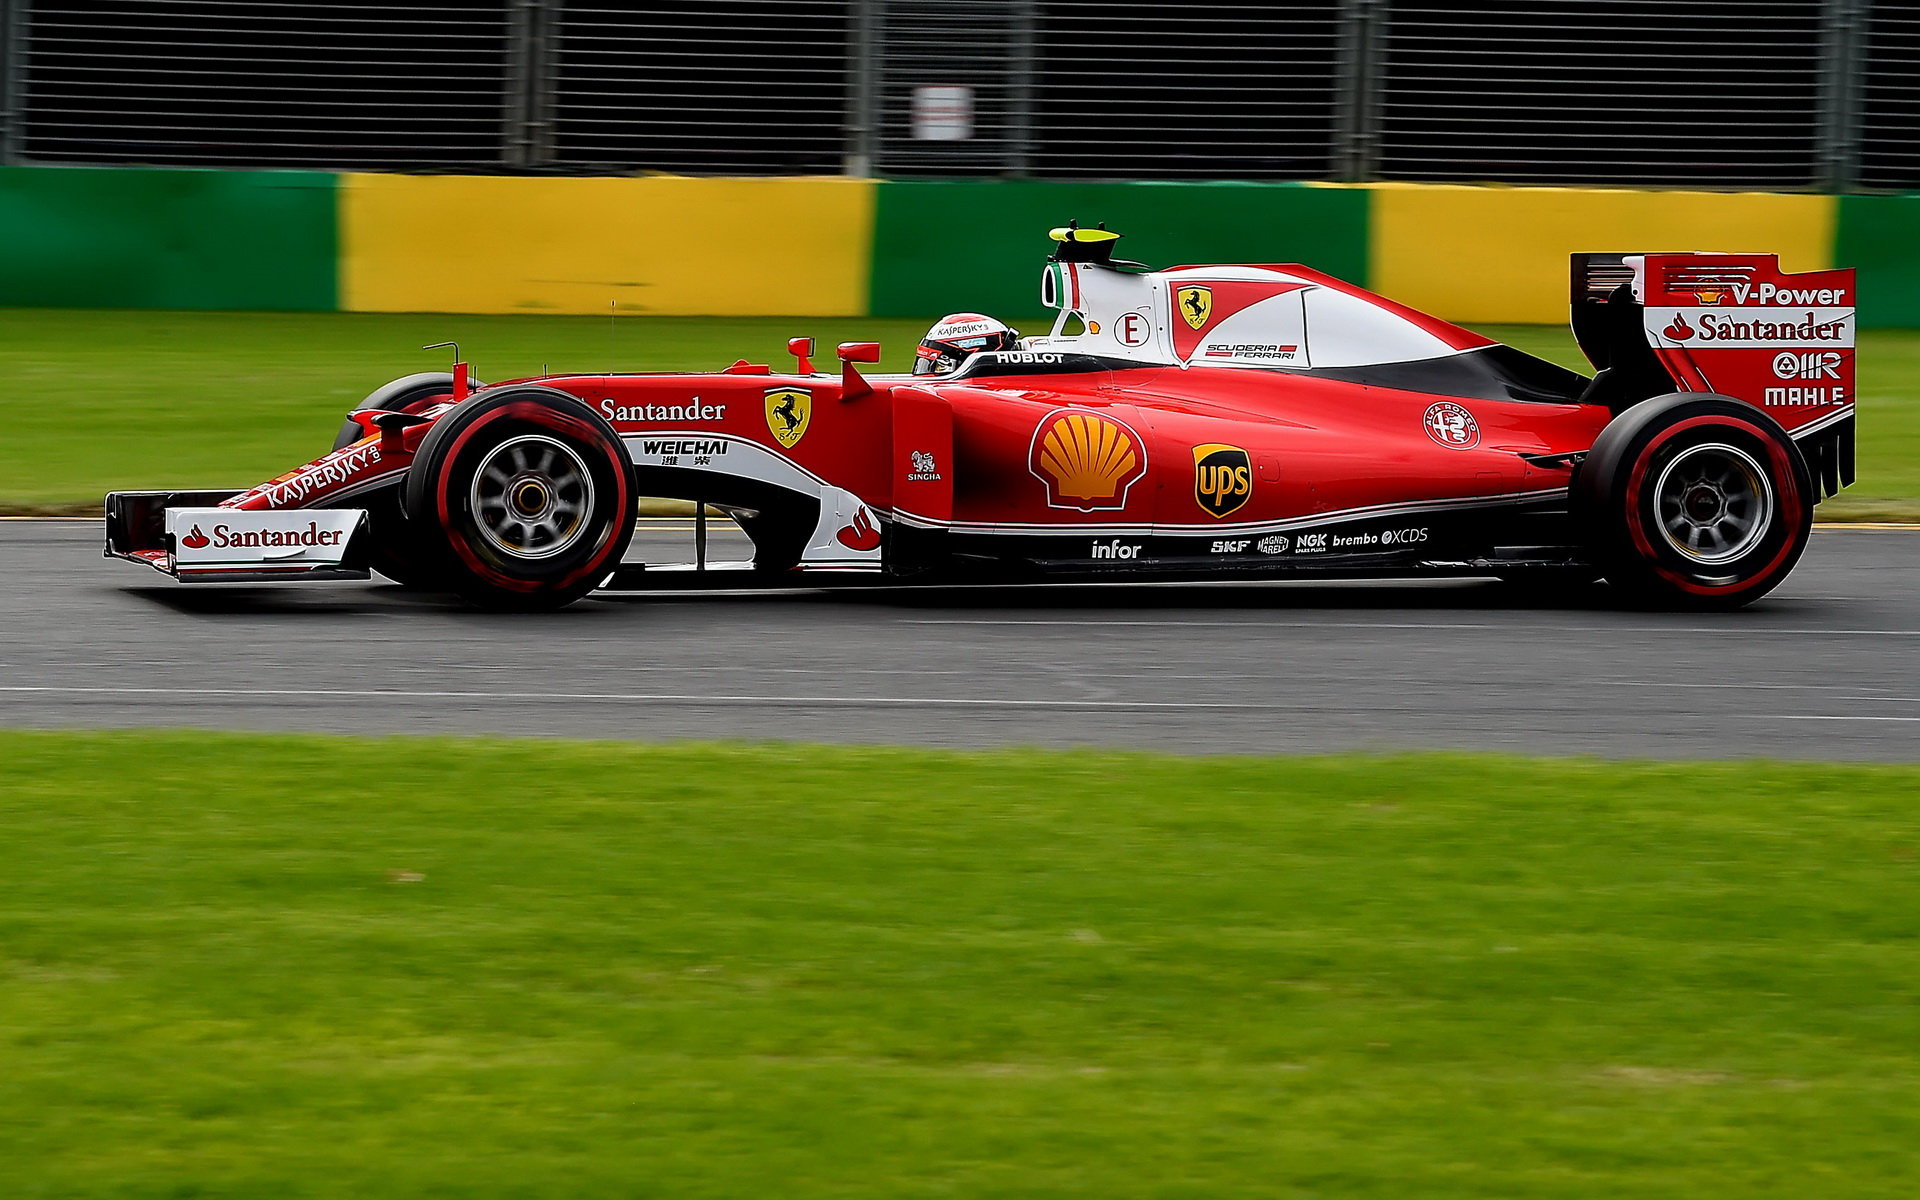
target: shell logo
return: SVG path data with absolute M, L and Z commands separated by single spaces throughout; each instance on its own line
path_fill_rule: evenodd
M 1088 511 L 1124 509 L 1129 488 L 1146 473 L 1145 441 L 1132 429 L 1121 421 L 1101 414 L 1079 410 L 1057 410 L 1043 418 L 1036 429 L 1029 454 L 1029 470 L 1046 485 L 1048 506 Z

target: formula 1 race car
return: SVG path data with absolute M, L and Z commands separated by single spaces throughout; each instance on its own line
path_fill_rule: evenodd
M 815 373 L 810 339 L 793 339 L 794 373 L 742 361 L 718 372 L 556 376 L 477 385 L 465 367 L 392 381 L 350 413 L 331 453 L 247 491 L 117 492 L 106 497 L 107 551 L 188 581 L 386 577 L 495 608 L 552 609 L 599 589 L 1045 581 L 1461 576 L 1606 581 L 1627 603 L 1730 609 L 1779 585 L 1806 547 L 1814 504 L 1853 480 L 1854 272 L 1782 273 L 1772 254 L 1578 254 L 1572 262 L 1572 329 L 1598 374 L 1587 378 L 1300 265 L 1184 266 L 1158 271 L 1113 259 L 1117 233 L 1071 226 L 1054 231 L 1041 299 L 1059 315 L 1049 334 L 940 360 L 940 374 L 863 376 L 856 364 L 878 362 L 877 343 L 841 344 L 839 373 Z M 649 565 L 625 561 L 640 496 L 681 498 L 728 514 L 754 543 L 750 562 Z

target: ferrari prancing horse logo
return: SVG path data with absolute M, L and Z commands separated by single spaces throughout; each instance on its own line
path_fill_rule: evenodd
M 1212 303 L 1211 289 L 1205 286 L 1190 285 L 1179 287 L 1176 291 L 1176 307 L 1189 327 L 1198 330 L 1205 325 L 1211 313 Z
M 795 389 L 776 389 L 765 392 L 766 420 L 770 433 L 784 448 L 791 449 L 803 438 L 810 424 L 811 412 L 811 395 L 807 391 Z

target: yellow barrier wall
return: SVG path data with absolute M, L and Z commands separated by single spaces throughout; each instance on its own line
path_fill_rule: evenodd
M 866 313 L 876 186 L 871 181 L 834 179 L 550 178 L 350 174 L 340 177 L 341 308 L 358 311 L 504 313 L 606 313 L 611 301 L 622 312 L 659 314 L 840 316 Z
M 1810 195 L 1408 185 L 1373 186 L 1369 286 L 1380 293 L 1445 318 L 1465 322 L 1563 323 L 1568 317 L 1568 254 L 1583 251 L 1712 251 L 1778 253 L 1786 271 L 1830 268 L 1838 208 L 1834 197 Z

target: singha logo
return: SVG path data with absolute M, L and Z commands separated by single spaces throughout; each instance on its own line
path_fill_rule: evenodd
M 913 450 L 910 457 L 911 467 L 906 476 L 908 481 L 921 482 L 935 482 L 941 480 L 936 457 L 933 453 L 921 450 Z
M 1672 340 L 1682 341 L 1695 337 L 1695 332 L 1692 327 L 1685 322 L 1683 315 L 1676 313 L 1671 323 L 1661 331 L 1663 335 Z
M 181 545 L 194 550 L 204 548 L 210 544 L 210 539 L 204 534 L 199 526 L 195 525 L 189 533 L 180 539 Z

